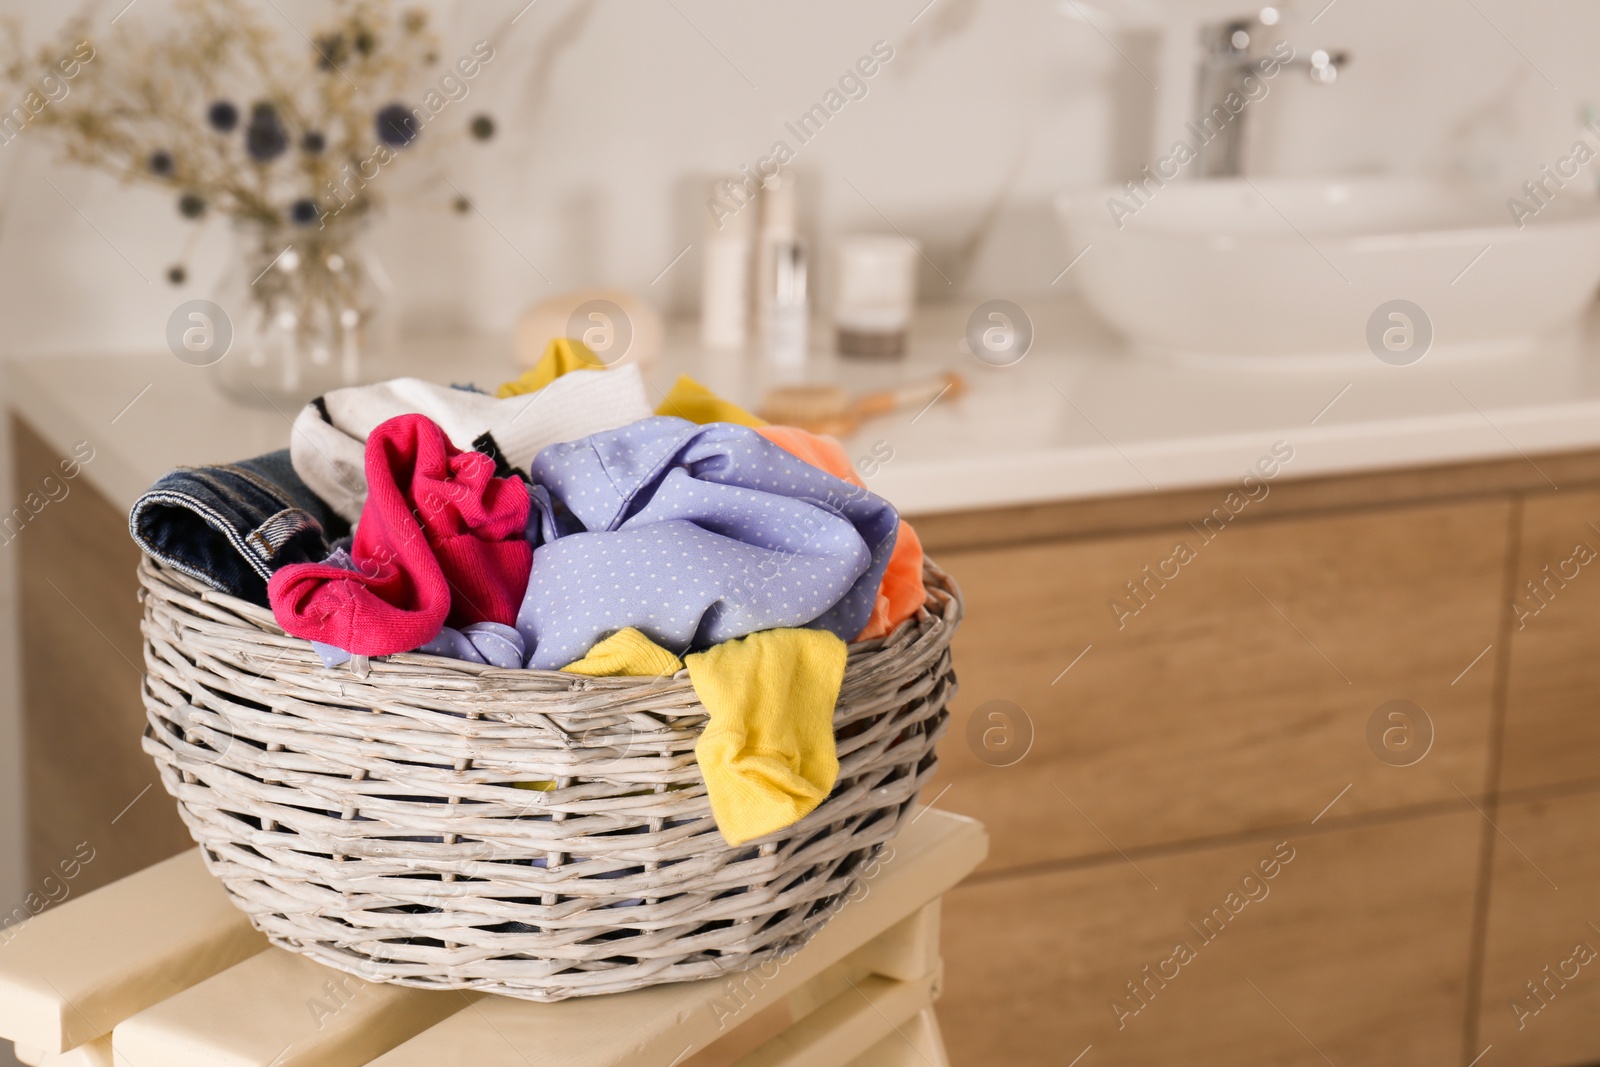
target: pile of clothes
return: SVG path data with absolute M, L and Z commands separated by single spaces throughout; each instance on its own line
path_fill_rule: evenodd
M 923 609 L 922 551 L 916 535 L 887 502 L 866 489 L 837 440 L 763 422 L 683 377 L 653 412 L 637 367 L 605 369 L 576 341 L 553 341 L 538 366 L 494 394 L 406 379 L 334 391 L 309 403 L 295 421 L 289 449 L 236 464 L 173 470 L 137 501 L 129 518 L 131 534 L 147 555 L 222 592 L 269 607 L 286 633 L 308 640 L 330 668 L 352 657 L 421 652 L 504 668 L 557 670 L 593 676 L 688 674 L 710 717 L 696 750 L 718 827 L 732 845 L 766 835 L 797 821 L 829 795 L 838 772 L 831 721 L 850 642 L 885 636 Z

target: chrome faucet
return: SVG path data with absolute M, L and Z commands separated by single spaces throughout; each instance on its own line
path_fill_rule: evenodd
M 1199 67 L 1194 126 L 1203 136 L 1194 173 L 1202 177 L 1228 177 L 1242 174 L 1248 105 L 1266 95 L 1266 83 L 1283 69 L 1303 69 L 1314 84 L 1332 84 L 1348 60 L 1347 53 L 1317 49 L 1302 59 L 1285 41 L 1269 42 L 1268 30 L 1280 22 L 1283 14 L 1274 7 L 1263 7 L 1256 15 L 1232 18 L 1203 25 L 1200 34 L 1201 57 Z

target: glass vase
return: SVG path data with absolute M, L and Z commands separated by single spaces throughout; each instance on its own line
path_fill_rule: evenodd
M 291 416 L 303 403 L 330 390 L 382 379 L 394 359 L 395 317 L 390 279 L 365 247 L 364 226 L 359 222 L 295 225 L 242 221 L 235 224 L 235 256 L 219 284 L 215 301 L 231 325 L 232 341 L 217 367 L 216 383 L 227 396 L 249 405 L 278 407 Z

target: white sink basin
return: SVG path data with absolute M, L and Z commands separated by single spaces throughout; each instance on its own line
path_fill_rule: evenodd
M 1421 307 L 1432 327 L 1431 357 L 1518 352 L 1580 315 L 1600 282 L 1600 202 L 1585 171 L 1519 229 L 1505 203 L 1513 189 L 1489 190 L 1425 180 L 1395 178 L 1174 180 L 1156 189 L 1119 230 L 1106 204 L 1111 196 L 1136 207 L 1125 191 L 1114 187 L 1061 195 L 1056 203 L 1072 257 L 1091 245 L 1072 272 L 1089 303 L 1141 351 L 1164 355 L 1280 361 L 1373 359 L 1368 324 L 1381 304 L 1403 299 Z

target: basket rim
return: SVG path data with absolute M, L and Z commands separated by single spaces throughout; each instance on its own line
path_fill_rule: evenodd
M 568 690 L 589 691 L 675 688 L 691 685 L 687 667 L 670 676 L 631 675 L 594 676 L 537 668 L 505 668 L 432 654 L 409 651 L 382 657 L 353 656 L 346 663 L 329 669 L 316 657 L 309 640 L 288 635 L 277 622 L 270 610 L 214 588 L 145 554 L 137 567 L 141 603 L 152 594 L 190 615 L 203 614 L 218 623 L 251 633 L 261 642 L 303 652 L 315 661 L 314 671 L 322 676 L 359 678 L 364 684 L 401 684 L 418 678 L 418 671 L 432 677 L 476 681 L 483 687 L 503 692 L 530 686 L 548 692 L 553 683 Z M 929 557 L 924 557 L 923 580 L 929 596 L 924 606 L 888 634 L 870 640 L 848 642 L 847 683 L 853 668 L 890 650 L 906 653 L 924 642 L 951 635 L 964 614 L 964 600 L 954 579 Z M 213 610 L 201 613 L 182 601 L 188 599 Z

